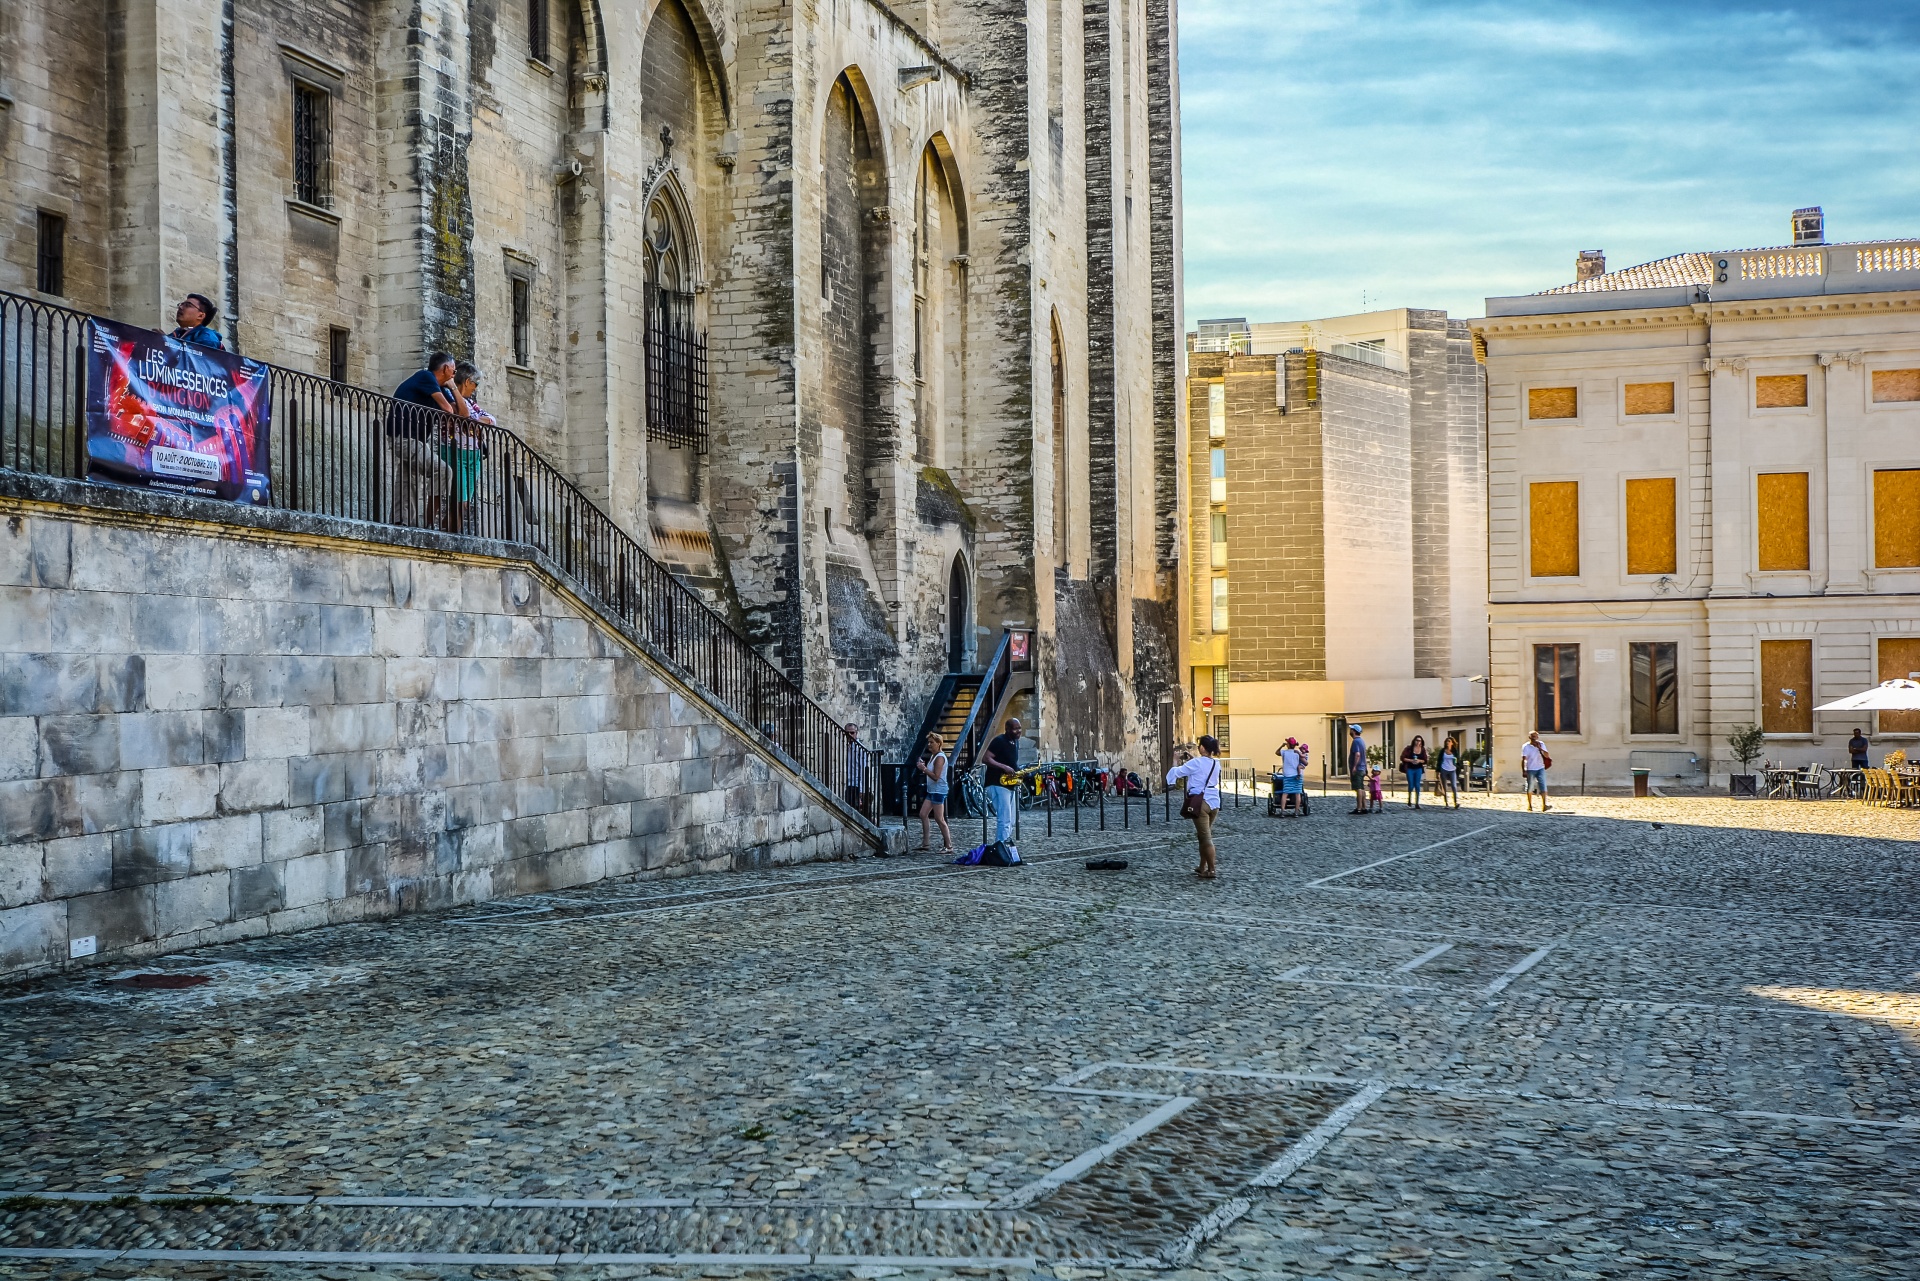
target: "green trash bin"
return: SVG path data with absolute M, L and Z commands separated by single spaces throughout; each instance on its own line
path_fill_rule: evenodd
M 1633 779 L 1633 796 L 1642 798 L 1650 796 L 1650 778 L 1651 770 L 1647 768 L 1634 767 L 1631 771 Z

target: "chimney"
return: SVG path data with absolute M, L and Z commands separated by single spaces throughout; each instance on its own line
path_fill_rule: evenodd
M 1815 206 L 1795 210 L 1792 215 L 1792 244 L 1796 246 L 1825 244 L 1822 207 Z
M 1581 283 L 1606 273 L 1606 260 L 1603 250 L 1584 250 L 1579 252 L 1576 262 L 1576 281 Z

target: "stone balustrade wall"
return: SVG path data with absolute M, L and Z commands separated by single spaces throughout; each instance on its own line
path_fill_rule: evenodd
M 492 545 L 394 530 L 418 546 L 382 545 L 316 533 L 345 523 L 267 512 L 240 529 L 152 515 L 173 500 L 130 495 L 116 509 L 39 503 L 0 486 L 0 979 L 97 959 L 138 956 L 216 941 L 570 886 L 626 874 L 667 875 L 853 856 L 878 836 L 575 599 L 536 565 L 461 550 Z

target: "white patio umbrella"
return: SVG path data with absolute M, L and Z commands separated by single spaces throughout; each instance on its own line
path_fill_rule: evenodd
M 1822 712 L 1884 710 L 1920 710 L 1920 682 L 1908 679 L 1891 679 L 1871 688 L 1813 709 Z

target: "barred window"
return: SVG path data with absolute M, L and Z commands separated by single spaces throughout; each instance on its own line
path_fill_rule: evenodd
M 515 275 L 510 278 L 511 296 L 511 333 L 514 365 L 523 368 L 529 367 L 531 348 L 531 281 L 523 276 Z
M 350 330 L 340 327 L 332 327 L 329 331 L 329 378 L 336 382 L 348 382 L 348 363 Z
M 543 63 L 550 62 L 549 21 L 549 0 L 528 0 L 529 57 Z
M 706 337 L 694 326 L 693 295 L 650 284 L 646 286 L 647 436 L 675 447 L 689 445 L 704 454 L 707 444 L 707 400 Z
M 294 85 L 292 155 L 295 199 L 317 207 L 330 204 L 330 96 L 326 90 L 302 82 Z
M 64 271 L 64 245 L 66 220 L 63 216 L 45 211 L 38 211 L 36 287 L 40 293 L 58 296 L 65 296 Z

